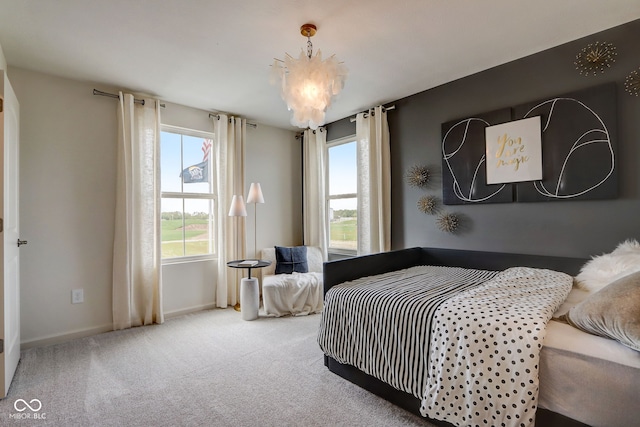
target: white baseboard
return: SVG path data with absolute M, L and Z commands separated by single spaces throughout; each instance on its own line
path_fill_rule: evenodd
M 74 339 L 82 338 L 106 332 L 113 331 L 113 324 L 107 324 L 102 326 L 78 330 L 60 334 L 56 334 L 21 342 L 21 350 L 26 350 L 30 348 L 62 343 Z M 195 306 L 183 309 L 166 312 L 164 314 L 165 319 L 172 318 L 187 314 L 210 309 L 215 308 L 215 303 L 211 303 L 209 304 Z
M 165 319 L 177 317 L 183 315 L 210 309 L 216 308 L 216 304 L 214 302 L 209 304 L 200 305 L 178 310 L 170 311 L 169 312 L 165 311 L 164 314 Z
M 95 335 L 113 330 L 113 324 L 107 324 L 102 326 L 78 330 L 60 334 L 51 335 L 27 341 L 21 341 L 21 350 L 25 350 L 30 348 L 43 346 L 65 342 L 74 339 L 83 338 L 89 336 Z

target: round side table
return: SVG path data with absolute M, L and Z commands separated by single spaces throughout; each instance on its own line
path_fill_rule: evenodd
M 240 289 L 240 309 L 243 320 L 254 320 L 258 318 L 259 308 L 259 286 L 258 279 L 254 277 L 251 277 L 251 269 L 256 268 L 262 268 L 271 265 L 271 261 L 261 260 L 235 260 L 227 263 L 227 266 L 233 268 L 248 269 L 248 278 L 241 278 Z

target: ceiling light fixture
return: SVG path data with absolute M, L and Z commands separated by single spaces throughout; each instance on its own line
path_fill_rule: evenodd
M 316 26 L 312 24 L 303 24 L 300 30 L 301 34 L 307 38 L 307 53 L 301 51 L 300 56 L 296 59 L 287 54 L 284 61 L 276 59 L 271 70 L 271 83 L 275 84 L 279 78 L 281 85 L 281 95 L 287 104 L 288 109 L 293 111 L 291 124 L 298 127 L 316 129 L 325 123 L 325 112 L 330 105 L 333 97 L 339 94 L 343 88 L 347 75 L 347 68 L 336 59 L 334 55 L 323 61 L 320 49 L 313 57 L 313 47 L 310 38 L 316 34 L 317 30 Z

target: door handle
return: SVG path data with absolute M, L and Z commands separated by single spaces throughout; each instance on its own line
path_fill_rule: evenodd
M 17 242 L 17 246 L 19 247 L 23 245 L 26 245 L 28 243 L 27 240 L 22 240 L 18 239 Z

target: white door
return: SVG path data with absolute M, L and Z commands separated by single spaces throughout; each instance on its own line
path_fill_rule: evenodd
M 2 222 L 2 231 L 3 243 L 0 247 L 1 255 L 0 264 L 0 342 L 2 346 L 0 357 L 0 398 L 6 397 L 20 357 L 20 301 L 19 272 L 19 196 L 18 192 L 19 164 L 19 105 L 14 92 L 4 71 L 0 70 L 0 98 L 2 105 L 0 116 L 0 218 Z

